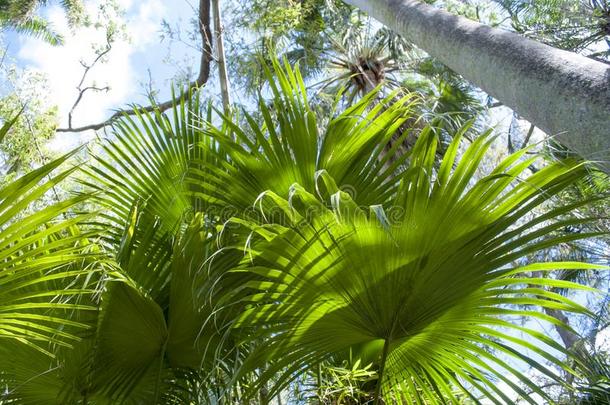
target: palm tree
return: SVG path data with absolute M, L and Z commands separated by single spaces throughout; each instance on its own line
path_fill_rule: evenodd
M 417 0 L 345 0 L 349 4 L 358 7 L 396 31 L 465 78 L 505 104 L 549 134 L 556 135 L 558 140 L 579 154 L 594 161 L 607 161 L 610 148 L 610 138 L 607 130 L 610 126 L 610 85 L 607 65 L 570 52 L 562 51 L 506 31 L 489 27 L 449 13 Z
M 386 146 L 387 150 L 397 144 L 403 154 L 415 144 L 418 133 L 425 125 L 428 120 L 435 121 L 444 139 L 450 139 L 452 134 L 472 119 L 476 119 L 483 108 L 481 104 L 472 93 L 472 89 L 457 75 L 449 69 L 416 51 L 408 41 L 385 27 L 377 30 L 372 29 L 370 19 L 363 19 L 358 11 L 352 15 L 353 24 L 344 32 L 327 34 L 333 48 L 323 53 L 328 59 L 329 68 L 317 93 L 320 99 L 341 97 L 347 107 L 352 105 L 354 101 L 371 93 L 377 87 L 380 101 L 392 90 L 398 99 L 400 95 L 411 93 L 422 98 L 416 107 L 416 113 L 399 128 Z M 402 136 L 406 132 L 410 133 L 408 137 Z
M 96 312 L 90 316 L 65 314 L 65 319 L 96 326 L 80 335 L 73 349 L 52 346 L 53 360 L 19 345 L 6 360 L 17 366 L 0 376 L 9 389 L 5 400 L 20 403 L 246 403 L 250 397 L 272 398 L 304 371 L 314 371 L 318 365 L 340 366 L 351 358 L 369 369 L 376 378 L 363 379 L 359 390 L 368 398 L 422 402 L 484 396 L 499 404 L 508 398 L 494 383 L 502 381 L 527 398 L 513 377 L 536 393 L 547 396 L 512 363 L 529 364 L 561 384 L 561 377 L 551 367 L 575 374 L 565 360 L 566 350 L 542 333 L 507 321 L 504 316 L 523 316 L 549 322 L 544 312 L 511 307 L 516 304 L 555 308 L 587 315 L 587 309 L 542 287 L 585 288 L 576 283 L 543 278 L 525 278 L 526 272 L 596 268 L 582 263 L 541 263 L 524 266 L 516 263 L 530 253 L 558 243 L 587 237 L 586 233 L 555 237 L 553 232 L 569 224 L 589 222 L 587 218 L 566 218 L 572 210 L 588 201 L 556 208 L 528 223 L 524 218 L 531 210 L 587 174 L 582 165 L 572 161 L 557 163 L 518 181 L 534 158 L 520 150 L 475 184 L 469 184 L 493 138 L 481 135 L 459 159 L 461 129 L 439 165 L 435 163 L 437 141 L 434 127 L 424 128 L 415 147 L 405 156 L 383 146 L 410 115 L 414 104 L 410 96 L 394 102 L 394 95 L 371 107 L 377 95 L 372 92 L 321 127 L 312 111 L 300 73 L 276 62 L 268 73 L 272 103 L 260 100 L 261 120 L 244 113 L 245 125 L 204 105 L 194 93 L 178 97 L 169 116 L 155 110 L 123 118 L 90 164 L 82 181 L 99 210 L 83 229 L 94 227 L 106 270 Z M 502 332 L 503 328 L 524 333 L 525 338 Z
M 7 388 L 0 394 L 0 402 L 5 403 L 17 392 L 21 382 L 43 374 L 55 360 L 57 351 L 68 351 L 79 344 L 83 336 L 90 332 L 93 325 L 88 321 L 97 311 L 97 306 L 93 297 L 100 268 L 104 261 L 94 241 L 96 229 L 85 225 L 94 215 L 90 213 L 79 213 L 76 208 L 89 198 L 81 195 L 55 201 L 46 199 L 43 208 L 36 208 L 37 203 L 50 193 L 54 197 L 53 188 L 75 172 L 76 167 L 58 172 L 59 168 L 67 163 L 75 151 L 25 175 L 0 189 L 0 384 Z M 32 373 L 31 363 L 42 365 L 40 370 Z
M 47 389 L 40 391 L 40 379 L 23 378 L 14 393 L 15 398 L 34 397 L 40 402 L 96 402 L 175 403 L 211 401 L 221 396 L 237 395 L 227 389 L 247 348 L 219 343 L 232 338 L 223 325 L 222 317 L 236 316 L 230 311 L 219 311 L 208 298 L 210 292 L 231 281 L 238 284 L 241 277 L 231 278 L 230 271 L 244 255 L 239 250 L 217 252 L 218 224 L 237 214 L 250 218 L 247 213 L 259 194 L 270 188 L 281 188 L 298 181 L 322 193 L 329 179 L 324 170 L 343 180 L 338 184 L 356 187 L 356 193 L 364 204 L 372 203 L 374 196 L 392 195 L 398 184 L 371 154 L 380 153 L 378 143 L 390 136 L 396 125 L 408 118 L 408 97 L 379 114 L 380 107 L 361 117 L 374 96 L 370 96 L 334 119 L 326 130 L 324 143 L 319 143 L 318 127 L 309 108 L 302 83 L 291 70 L 283 71 L 276 65 L 278 75 L 274 106 L 281 114 L 274 121 L 272 112 L 261 102 L 265 123 L 258 124 L 252 120 L 249 128 L 240 129 L 226 116 L 223 128 L 214 128 L 199 114 L 204 108 L 193 93 L 174 105 L 172 120 L 157 111 L 137 115 L 135 119 L 127 117 L 115 126 L 117 136 L 103 145 L 101 155 L 86 170 L 85 185 L 93 191 L 95 203 L 101 207 L 101 216 L 95 221 L 103 230 L 98 236 L 113 259 L 107 264 L 111 270 L 101 298 L 96 331 L 83 339 L 75 356 L 65 351 L 57 351 L 58 365 L 45 373 L 46 363 L 33 364 L 20 376 L 45 374 Z M 244 385 L 253 377 L 244 376 Z
M 363 22 L 358 20 L 358 14 L 352 19 L 356 22 L 348 28 L 347 32 L 339 34 L 335 33 L 328 34 L 333 50 L 327 51 L 329 62 L 330 72 L 323 82 L 325 88 L 335 85 L 336 89 L 331 93 L 345 92 L 347 99 L 347 104 L 350 105 L 356 97 L 362 97 L 381 85 L 390 89 L 400 87 L 400 82 L 394 76 L 398 70 L 405 68 L 410 56 L 406 54 L 410 49 L 410 44 L 402 38 L 386 28 L 382 28 L 374 33 L 370 32 L 371 28 L 366 26 Z
M 66 210 L 83 201 L 86 197 L 80 196 L 49 204 L 45 209 L 30 213 L 30 206 L 75 170 L 71 169 L 51 177 L 51 173 L 66 161 L 74 153 L 70 153 L 16 180 L 0 189 L 0 286 L 0 339 L 14 339 L 44 352 L 48 343 L 64 345 L 73 340 L 77 340 L 74 328 L 84 328 L 85 324 L 67 321 L 65 317 L 67 312 L 82 309 L 96 310 L 92 306 L 80 305 L 75 301 L 79 295 L 90 293 L 85 276 L 94 269 L 89 268 L 93 255 L 88 238 L 92 235 L 91 231 L 83 232 L 77 226 L 92 215 L 74 214 L 67 217 Z
M 236 341 L 246 341 L 240 351 L 245 357 L 225 371 L 235 381 L 256 379 L 249 384 L 253 393 L 261 391 L 268 383 L 275 386 L 272 395 L 294 377 L 294 371 L 311 367 L 333 355 L 344 356 L 350 349 L 374 361 L 381 382 L 376 385 L 378 397 L 395 395 L 400 388 L 407 398 L 456 398 L 455 387 L 472 396 L 472 389 L 491 398 L 507 399 L 486 376 L 489 372 L 523 395 L 525 391 L 487 363 L 497 357 L 489 352 L 494 349 L 536 367 L 557 381 L 562 379 L 539 362 L 510 348 L 506 343 L 518 344 L 562 368 L 571 370 L 560 358 L 523 340 L 495 331 L 493 326 L 509 326 L 500 315 L 526 315 L 549 321 L 544 313 L 506 309 L 494 304 L 510 302 L 555 307 L 580 313 L 585 309 L 542 288 L 557 285 L 578 288 L 576 284 L 541 278 L 531 282 L 540 287 L 522 287 L 524 273 L 534 269 L 577 268 L 590 266 L 572 263 L 534 265 L 526 267 L 503 268 L 537 249 L 583 235 L 564 236 L 531 244 L 538 236 L 563 226 L 570 206 L 550 211 L 537 222 L 552 221 L 541 230 L 532 230 L 533 223 L 517 224 L 524 214 L 584 175 L 581 165 L 557 163 L 514 186 L 514 181 L 532 161 L 520 161 L 527 151 L 521 151 L 472 188 L 466 186 L 491 141 L 487 136 L 479 138 L 452 172 L 460 142 L 457 136 L 439 170 L 437 184 L 431 184 L 436 144 L 432 129 L 428 128 L 411 154 L 390 170 L 384 170 L 375 155 L 363 154 L 373 145 L 377 145 L 408 117 L 399 105 L 379 115 L 380 107 L 360 120 L 374 94 L 331 121 L 320 142 L 299 74 L 275 65 L 277 87 L 272 81 L 273 109 L 262 103 L 263 126 L 250 118 L 248 128 L 242 128 L 225 116 L 222 129 L 203 124 L 202 134 L 196 135 L 196 126 L 165 127 L 158 135 L 186 133 L 182 141 L 206 135 L 215 139 L 201 150 L 184 145 L 180 150 L 200 155 L 173 176 L 185 178 L 186 195 L 200 200 L 201 207 L 233 207 L 231 224 L 245 225 L 245 232 L 230 226 L 223 227 L 224 247 L 210 257 L 205 272 L 210 290 L 196 283 L 199 295 L 192 299 L 214 304 L 203 326 L 216 325 L 221 336 L 201 336 L 201 344 L 235 350 Z M 439 345 L 439 358 L 422 356 L 415 367 L 409 353 L 436 339 L 450 346 L 457 355 L 446 359 Z M 160 209 L 181 207 L 179 193 L 160 192 L 161 181 L 147 180 L 147 194 L 138 197 L 155 205 L 156 196 L 170 195 L 176 201 L 157 204 Z M 514 325 L 532 338 L 565 354 L 565 349 L 537 332 Z M 113 172 L 104 188 L 113 190 L 133 181 Z M 542 391 L 502 359 L 497 361 L 536 392 Z M 152 130 L 141 135 L 132 124 L 132 134 L 122 139 L 141 138 L 140 152 Z M 231 271 L 242 245 L 248 241 L 244 262 Z M 405 304 L 405 286 L 416 284 L 417 295 Z M 463 336 L 463 348 L 449 342 L 455 335 Z M 209 162 L 214 150 L 221 151 L 221 161 Z M 373 205 L 371 218 L 357 207 Z M 409 159 L 409 168 L 398 177 L 395 173 Z M 255 216 L 251 206 L 262 207 L 263 216 Z M 338 191 L 350 184 L 351 198 Z M 152 170 L 136 170 L 124 167 L 126 173 L 146 173 Z M 240 302 L 253 302 L 239 315 Z M 263 236 L 263 242 L 248 236 L 250 232 Z M 457 278 L 452 268 L 460 268 L 465 274 Z M 453 230 L 439 233 L 440 223 Z M 226 219 L 220 215 L 212 219 L 221 224 Z M 502 202 L 512 186 L 512 198 Z M 442 273 L 443 263 L 455 263 Z M 411 245 L 413 258 L 403 252 Z M 405 339 L 414 333 L 421 333 L 415 340 Z M 181 182 L 168 182 L 172 190 Z M 360 269 L 352 277 L 349 269 Z M 130 204 L 122 204 L 124 214 Z M 483 343 L 488 351 L 477 349 Z M 198 110 L 181 107 L 182 111 Z
M 520 223 L 524 214 L 582 176 L 582 166 L 566 163 L 551 165 L 514 186 L 514 179 L 522 173 L 531 160 L 519 162 L 522 153 L 509 157 L 487 176 L 469 188 L 468 181 L 492 141 L 484 135 L 474 142 L 451 173 L 460 140 L 456 137 L 432 182 L 436 141 L 431 130 L 420 136 L 401 186 L 386 210 L 376 205 L 365 211 L 347 195 L 336 190 L 331 208 L 298 185 L 293 185 L 288 201 L 269 191 L 264 198 L 276 204 L 269 210 L 284 212 L 287 225 L 248 223 L 243 224 L 261 239 L 249 240 L 248 253 L 238 270 L 252 276 L 245 298 L 243 291 L 229 290 L 224 300 L 250 303 L 232 326 L 238 329 L 259 325 L 251 339 L 264 340 L 244 362 L 243 372 L 251 372 L 263 364 L 269 364 L 255 388 L 279 372 L 275 387 L 277 393 L 299 373 L 333 356 L 352 356 L 374 364 L 378 374 L 374 395 L 376 403 L 457 402 L 455 388 L 476 402 L 479 394 L 497 403 L 512 402 L 494 381 L 502 381 L 531 403 L 532 398 L 507 375 L 511 375 L 543 398 L 549 397 L 505 358 L 528 364 L 560 384 L 566 382 L 537 359 L 542 359 L 569 373 L 576 373 L 557 355 L 543 348 L 547 347 L 566 355 L 566 349 L 536 330 L 507 322 L 505 317 L 517 315 L 558 323 L 543 313 L 516 309 L 509 304 L 533 305 L 581 313 L 587 309 L 543 288 L 558 285 L 580 289 L 579 285 L 548 278 L 529 278 L 529 272 L 596 267 L 577 263 L 514 264 L 523 256 L 567 239 L 566 235 L 540 241 L 538 237 L 565 226 L 569 206 L 553 209 L 532 222 Z M 515 332 L 498 331 L 499 326 Z

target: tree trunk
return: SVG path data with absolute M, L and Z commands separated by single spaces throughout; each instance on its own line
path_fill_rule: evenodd
M 486 26 L 415 0 L 343 0 L 347 3 L 360 8 L 399 33 L 477 86 L 506 105 L 512 108 L 519 114 L 585 158 L 596 161 L 606 160 L 602 167 L 610 173 L 610 82 L 610 66 L 574 53 L 556 49 L 507 31 Z
M 216 49 L 216 55 L 218 64 L 221 93 L 224 112 L 226 115 L 230 115 L 231 109 L 230 88 L 226 64 L 223 36 L 223 30 L 220 7 L 220 0 L 212 0 L 213 17 L 214 21 Z

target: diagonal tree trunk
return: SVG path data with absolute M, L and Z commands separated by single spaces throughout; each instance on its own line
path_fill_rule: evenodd
M 416 0 L 343 0 L 349 4 L 358 7 L 396 31 L 488 93 L 516 111 L 522 116 L 582 156 L 595 161 L 606 160 L 602 167 L 610 173 L 610 66 L 574 53 L 556 49 L 507 31 L 493 28 L 452 14 Z

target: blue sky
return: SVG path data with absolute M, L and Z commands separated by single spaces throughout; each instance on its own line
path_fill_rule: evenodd
M 168 97 L 171 80 L 183 69 L 191 64 L 195 75 L 198 69 L 197 52 L 179 43 L 172 43 L 171 56 L 176 63 L 168 60 L 169 41 L 161 42 L 161 25 L 163 18 L 172 25 L 178 25 L 188 30 L 190 20 L 195 14 L 190 0 L 165 1 L 161 0 L 122 0 L 119 5 L 126 11 L 123 16 L 115 16 L 116 21 L 125 26 L 126 38 L 116 42 L 104 63 L 96 65 L 90 72 L 86 84 L 102 87 L 110 85 L 111 89 L 107 92 L 98 93 L 88 92 L 74 113 L 74 126 L 100 122 L 116 109 L 132 103 L 147 103 L 145 87 L 151 77 L 155 87 L 161 91 L 159 99 L 163 100 Z M 43 73 L 47 79 L 49 87 L 49 103 L 59 106 L 61 126 L 66 126 L 68 113 L 78 94 L 76 87 L 82 75 L 83 69 L 80 61 L 91 61 L 95 56 L 91 47 L 104 43 L 105 30 L 92 27 L 73 30 L 69 29 L 63 10 L 55 4 L 43 9 L 42 13 L 65 38 L 65 44 L 60 47 L 53 47 L 38 39 L 9 33 L 4 35 L 4 42 L 8 47 L 8 54 L 21 67 Z M 59 135 L 53 146 L 57 149 L 65 149 L 79 140 L 90 138 L 93 133 L 79 135 L 71 134 Z M 88 11 L 92 18 L 96 18 L 101 0 L 90 0 L 85 2 Z

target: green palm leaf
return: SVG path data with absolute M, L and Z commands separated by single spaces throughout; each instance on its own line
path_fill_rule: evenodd
M 74 172 L 75 168 L 54 174 L 58 168 L 66 163 L 76 150 L 18 179 L 0 190 L 0 381 L 5 388 L 0 402 L 31 404 L 48 403 L 63 395 L 66 376 L 73 377 L 78 375 L 65 363 L 80 364 L 82 359 L 66 362 L 73 349 L 81 347 L 93 324 L 97 308 L 92 296 L 98 277 L 97 272 L 104 259 L 97 246 L 89 241 L 96 230 L 87 225 L 93 214 L 80 214 L 74 207 L 87 200 L 87 196 L 77 196 L 63 200 L 47 202 L 44 208 L 36 209 L 35 205 L 49 196 L 53 188 Z
M 519 180 L 530 162 L 520 160 L 524 152 L 508 157 L 491 173 L 473 184 L 469 184 L 492 140 L 489 136 L 479 137 L 456 163 L 459 135 L 447 151 L 438 171 L 433 170 L 437 142 L 431 131 L 424 131 L 413 151 L 410 165 L 402 177 L 402 184 L 386 210 L 376 205 L 365 211 L 342 191 L 333 195 L 331 210 L 300 185 L 292 185 L 288 201 L 271 192 L 264 194 L 270 210 L 283 213 L 285 226 L 234 220 L 259 236 L 250 240 L 247 258 L 233 271 L 248 275 L 248 292 L 228 291 L 224 302 L 248 302 L 248 306 L 235 321 L 234 327 L 251 331 L 245 341 L 263 341 L 247 360 L 241 373 L 253 372 L 264 364 L 268 365 L 253 390 L 273 380 L 277 392 L 300 372 L 334 356 L 346 356 L 351 351 L 373 360 L 379 376 L 375 398 L 391 403 L 427 403 L 458 402 L 456 389 L 476 401 L 479 394 L 496 403 L 510 402 L 508 395 L 496 387 L 501 380 L 530 403 L 534 403 L 527 390 L 549 398 L 519 370 L 528 365 L 562 385 L 562 377 L 555 369 L 576 374 L 563 359 L 569 354 L 559 344 L 535 329 L 508 322 L 507 317 L 518 315 L 546 322 L 558 322 L 531 307 L 547 307 L 588 315 L 587 309 L 560 295 L 547 291 L 544 287 L 588 288 L 580 285 L 553 279 L 528 277 L 534 271 L 546 272 L 561 269 L 590 269 L 599 267 L 582 263 L 548 263 L 520 265 L 520 259 L 541 249 L 587 235 L 553 236 L 571 207 L 554 208 L 534 220 L 525 221 L 533 209 L 585 175 L 582 165 L 569 162 L 553 164 L 533 175 Z M 523 389 L 513 379 L 528 387 Z
M 96 355 L 93 366 L 94 378 L 94 384 L 103 383 L 103 392 L 107 397 L 117 400 L 123 398 L 127 392 L 131 392 L 147 373 L 157 374 L 159 381 L 156 388 L 152 387 L 153 391 L 158 391 L 160 383 L 168 332 L 162 310 L 154 301 L 138 292 L 138 290 L 126 283 L 117 282 L 110 285 L 102 306 L 100 324 L 97 336 L 97 346 Z
M 88 284 L 91 279 L 90 272 L 95 271 L 92 247 L 87 240 L 91 232 L 82 232 L 76 227 L 88 219 L 91 215 L 67 214 L 68 210 L 76 204 L 85 200 L 86 196 L 78 196 L 51 204 L 40 210 L 28 213 L 30 206 L 42 197 L 56 185 L 72 173 L 75 169 L 65 171 L 51 177 L 51 173 L 71 157 L 74 151 L 28 174 L 0 189 L 0 339 L 12 338 L 37 347 L 41 350 L 49 343 L 65 345 L 76 340 L 75 329 L 88 327 L 84 323 L 69 320 L 68 315 L 73 311 L 82 309 L 91 310 L 96 308 L 77 301 L 80 295 L 92 293 Z
M 325 131 L 321 130 L 314 113 L 310 108 L 303 81 L 298 71 L 274 61 L 273 71 L 267 70 L 272 101 L 270 106 L 261 98 L 258 105 L 262 117 L 258 119 L 244 112 L 246 124 L 242 125 L 223 115 L 223 128 L 217 128 L 210 124 L 202 125 L 202 130 L 214 139 L 226 156 L 226 161 L 219 164 L 196 161 L 187 178 L 197 196 L 210 203 L 242 213 L 251 208 L 253 201 L 265 190 L 276 190 L 282 193 L 296 182 L 312 193 L 325 193 L 326 183 L 331 177 L 341 189 L 348 189 L 358 203 L 367 204 L 386 200 L 396 189 L 398 182 L 394 176 L 408 158 L 408 154 L 399 155 L 396 148 L 384 151 L 393 134 L 408 118 L 414 101 L 410 95 L 397 100 L 394 93 L 379 103 L 377 91 L 372 92 L 353 106 L 331 119 Z M 411 134 L 405 131 L 403 139 Z
M 457 160 L 463 127 L 438 164 L 436 129 L 424 128 L 413 151 L 405 155 L 385 146 L 410 114 L 409 97 L 389 106 L 391 98 L 372 107 L 375 92 L 331 120 L 324 131 L 311 111 L 299 73 L 275 63 L 270 88 L 273 103 L 260 102 L 261 118 L 244 114 L 243 121 L 221 115 L 222 127 L 215 127 L 210 109 L 206 115 L 196 94 L 180 97 L 169 114 L 143 112 L 116 125 L 116 137 L 106 141 L 86 180 L 104 211 L 97 221 L 107 229 L 101 236 L 116 260 L 114 279 L 104 296 L 93 349 L 95 362 L 86 368 L 91 396 L 107 402 L 148 403 L 213 402 L 248 389 L 252 393 L 271 382 L 276 393 L 299 373 L 325 361 L 344 361 L 351 351 L 365 364 L 372 362 L 379 381 L 374 382 L 380 399 L 419 402 L 456 401 L 458 397 L 483 395 L 499 403 L 508 399 L 495 385 L 501 380 L 527 399 L 526 391 L 540 392 L 512 362 L 530 365 L 555 380 L 561 380 L 553 366 L 572 374 L 560 346 L 539 332 L 507 322 L 506 317 L 523 316 L 553 323 L 558 321 L 531 308 L 543 306 L 581 313 L 587 310 L 545 288 L 580 288 L 577 284 L 529 275 L 559 269 L 587 269 L 593 266 L 571 263 L 520 267 L 520 260 L 543 248 L 589 236 L 585 234 L 559 235 L 555 231 L 578 220 L 564 218 L 574 206 L 557 208 L 525 223 L 525 218 L 535 209 L 584 175 L 585 169 L 572 162 L 552 165 L 525 179 L 520 179 L 532 161 L 524 150 L 508 158 L 478 182 L 472 180 L 493 139 L 483 135 Z M 217 228 L 231 214 L 236 217 L 219 233 Z M 528 388 L 514 384 L 511 374 Z
M 36 16 L 34 16 L 22 21 L 8 21 L 7 16 L 0 15 L 0 21 L 17 32 L 23 34 L 29 35 L 43 40 L 51 45 L 56 46 L 62 45 L 64 43 L 64 39 L 62 35 L 55 31 L 50 23 L 44 19 Z
M 214 308 L 205 302 L 213 280 L 208 275 L 206 264 L 215 250 L 215 236 L 198 214 L 172 246 L 174 252 L 170 258 L 150 257 L 146 255 L 153 250 L 146 248 L 135 248 L 133 263 L 117 272 L 117 277 L 122 279 L 110 283 L 102 299 L 101 316 L 95 339 L 94 361 L 89 370 L 93 382 L 92 393 L 107 401 L 125 401 L 129 403 L 183 403 L 185 396 L 177 396 L 181 385 L 189 383 L 194 374 L 201 390 L 210 390 L 207 379 L 213 379 L 215 373 L 224 367 L 216 363 L 221 357 L 230 369 L 236 355 L 218 350 L 224 329 L 217 328 L 207 322 Z M 216 272 L 225 272 L 240 261 L 241 255 L 234 253 L 220 257 L 214 264 Z M 150 267 L 156 259 L 164 263 L 164 269 Z M 150 239 L 143 238 L 141 246 L 149 246 Z M 160 280 L 151 286 L 145 283 L 156 278 Z M 139 223 L 137 232 L 144 230 L 144 225 Z M 192 395 L 186 390 L 182 395 Z
M 90 393 L 105 401 L 180 403 L 180 386 L 192 384 L 192 376 L 198 376 L 198 383 L 205 392 L 204 376 L 215 370 L 211 365 L 217 354 L 209 340 L 220 340 L 215 329 L 204 330 L 203 326 L 211 311 L 210 305 L 198 305 L 210 282 L 204 271 L 205 263 L 215 251 L 215 228 L 209 224 L 209 217 L 200 213 L 208 205 L 194 196 L 185 178 L 195 161 L 215 165 L 222 155 L 215 148 L 215 141 L 204 135 L 198 127 L 203 107 L 197 94 L 191 93 L 178 98 L 172 110 L 166 115 L 156 111 L 140 111 L 135 118 L 126 117 L 115 125 L 115 137 L 105 140 L 95 160 L 86 170 L 88 176 L 84 183 L 94 194 L 94 201 L 104 209 L 95 221 L 104 232 L 100 235 L 115 258 L 112 287 L 104 295 L 100 319 L 95 338 L 94 362 L 86 370 L 93 382 Z M 143 354 L 137 351 L 135 356 L 120 356 L 122 352 L 145 347 L 154 348 Z M 228 260 L 227 269 L 236 264 L 240 257 L 234 254 L 223 259 Z M 155 334 L 148 329 L 153 319 L 156 323 Z M 139 343 L 132 340 L 137 335 L 143 341 Z M 125 334 L 125 325 L 129 325 L 131 332 Z
M 251 116 L 245 120 L 251 124 L 248 135 L 226 116 L 222 129 L 211 126 L 211 109 L 205 119 L 201 118 L 203 107 L 194 93 L 181 98 L 167 116 L 158 112 L 142 112 L 132 119 L 127 117 L 116 125 L 116 137 L 105 141 L 95 163 L 87 168 L 89 176 L 85 182 L 95 193 L 95 201 L 105 209 L 97 221 L 106 231 L 101 235 L 115 253 L 116 265 L 115 277 L 130 286 L 133 300 L 115 298 L 112 292 L 106 294 L 101 310 L 103 322 L 99 323 L 96 340 L 104 343 L 110 335 L 116 347 L 128 348 L 131 335 L 151 336 L 151 347 L 158 347 L 158 342 L 144 326 L 150 324 L 146 320 L 161 311 L 166 331 L 164 351 L 156 356 L 140 356 L 142 362 L 125 367 L 120 356 L 108 357 L 98 344 L 96 351 L 97 365 L 90 370 L 97 385 L 93 391 L 109 400 L 133 400 L 147 394 L 149 400 L 168 400 L 158 393 L 186 383 L 179 375 L 201 374 L 203 391 L 209 379 L 230 379 L 243 354 L 219 342 L 235 339 L 226 327 L 239 308 L 219 311 L 209 299 L 211 291 L 219 291 L 242 283 L 241 276 L 227 272 L 241 260 L 242 253 L 227 248 L 217 253 L 215 224 L 228 216 L 217 209 L 232 213 L 251 206 L 261 192 L 274 185 L 280 187 L 297 179 L 307 181 L 312 190 L 336 189 L 334 182 L 321 167 L 344 179 L 344 184 L 358 186 L 363 200 L 379 194 L 390 195 L 399 183 L 391 177 L 399 164 L 386 166 L 376 142 L 389 138 L 395 126 L 407 115 L 406 99 L 392 108 L 367 111 L 368 104 L 364 102 L 335 119 L 320 145 L 317 125 L 309 108 L 300 77 L 289 69 L 285 71 L 275 65 L 280 82 L 274 89 L 275 113 L 265 109 L 263 124 L 258 128 Z M 121 333 L 122 328 L 114 324 L 123 318 L 103 315 L 113 308 L 123 308 L 124 320 L 139 331 L 129 334 Z M 153 367 L 158 379 L 151 385 L 158 388 L 145 392 L 141 389 L 151 377 Z M 215 396 L 228 394 L 223 390 L 213 390 Z M 385 175 L 377 177 L 374 170 L 385 170 Z M 149 304 L 132 306 L 137 301 L 145 301 Z M 116 371 L 96 373 L 97 368 Z M 119 374 L 124 377 L 120 383 L 114 378 Z M 124 369 L 130 370 L 129 375 L 118 373 Z M 238 235 L 228 235 L 230 241 Z

